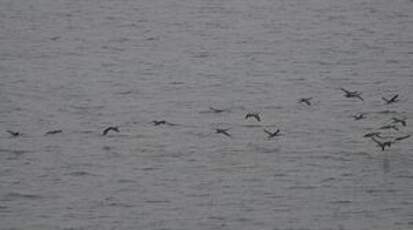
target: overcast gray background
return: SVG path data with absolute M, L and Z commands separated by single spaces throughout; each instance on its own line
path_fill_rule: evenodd
M 413 2 L 407 0 L 91 0 L 0 0 L 0 229 L 168 229 L 307 230 L 380 229 L 413 229 L 413 139 L 406 139 L 383 151 L 363 135 L 391 122 L 393 116 L 407 118 L 408 125 L 398 130 L 380 130 L 388 137 L 411 134 L 413 75 Z M 343 97 L 340 87 L 361 91 L 365 101 Z M 267 139 L 263 129 L 281 129 L 283 136 Z M 116 124 L 122 132 L 101 136 L 103 128 Z M 399 103 L 387 105 L 380 98 L 400 94 Z M 260 112 L 262 122 L 244 119 L 246 112 Z M 166 119 L 177 126 L 153 126 L 150 121 Z M 313 106 L 296 103 L 299 97 L 313 97 Z M 214 133 L 216 128 L 230 128 L 231 138 Z M 350 116 L 359 112 L 367 112 L 367 119 L 355 121 Z M 210 113 L 209 106 L 227 109 L 223 114 Z M 45 131 L 62 128 L 63 133 L 45 136 Z M 11 138 L 6 129 L 22 132 L 22 136 Z

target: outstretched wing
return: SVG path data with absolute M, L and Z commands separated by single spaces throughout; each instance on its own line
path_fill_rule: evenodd
M 399 96 L 397 93 L 396 95 L 392 97 L 389 101 L 395 102 Z

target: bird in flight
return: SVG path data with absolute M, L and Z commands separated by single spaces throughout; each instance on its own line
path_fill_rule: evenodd
M 351 97 L 357 98 L 362 101 L 364 101 L 364 100 L 361 96 L 361 92 L 355 91 L 350 91 L 343 88 L 340 88 L 340 90 L 341 90 L 345 93 L 344 96 L 348 98 L 353 98 Z
M 217 128 L 216 131 L 217 134 L 222 134 L 226 136 L 231 137 L 231 136 L 228 132 L 228 130 L 231 128 L 223 129 Z
M 155 125 L 153 126 L 158 126 L 163 124 L 167 124 L 168 123 L 164 120 L 154 120 L 151 122 Z
M 368 138 L 369 137 L 375 137 L 382 138 L 381 135 L 381 133 L 379 132 L 371 132 L 366 134 L 363 136 Z
M 120 132 L 119 128 L 116 126 L 111 126 L 107 128 L 102 132 L 103 137 L 104 136 L 107 135 L 107 134 L 109 131 Z
M 382 151 L 386 150 L 385 149 L 385 147 L 391 147 L 391 145 L 395 142 L 389 141 L 381 142 L 376 139 L 373 137 L 370 138 L 377 144 L 377 146 L 381 147 Z
M 356 114 L 352 116 L 354 119 L 354 120 L 358 120 L 365 119 L 367 114 L 365 113 L 359 113 L 357 114 Z
M 155 125 L 154 126 L 164 125 L 175 126 L 176 124 L 168 122 L 169 121 L 163 120 L 154 120 L 151 122 Z
M 261 120 L 259 113 L 248 113 L 247 115 L 246 113 L 245 119 L 247 119 L 251 117 L 255 118 L 259 123 Z
M 47 135 L 52 135 L 60 133 L 64 132 L 63 131 L 59 129 L 60 130 L 54 130 L 48 131 L 44 134 Z
M 278 129 L 274 132 L 269 131 L 265 129 L 264 128 L 264 132 L 267 133 L 268 137 L 268 139 L 270 139 L 276 136 L 279 136 L 280 130 Z
M 209 107 L 210 110 L 215 113 L 221 113 L 227 111 L 224 109 L 218 109 L 213 107 Z
M 379 128 L 380 129 L 393 129 L 397 131 L 399 131 L 399 128 L 395 125 L 386 125 Z
M 410 135 L 404 135 L 406 136 L 397 137 L 393 140 L 395 141 L 400 141 L 408 138 L 412 136 Z
M 21 133 L 15 131 L 7 130 L 5 131 L 8 132 L 11 136 L 16 137 L 21 135 Z
M 308 105 L 309 107 L 311 105 L 311 101 L 313 97 L 310 97 L 306 98 L 300 98 L 298 101 L 298 103 L 304 103 Z
M 384 100 L 386 104 L 389 104 L 398 102 L 400 100 L 398 99 L 399 95 L 397 94 L 395 95 L 389 99 L 388 99 L 384 97 L 382 97 L 382 100 Z
M 394 117 L 392 118 L 393 122 L 391 123 L 395 124 L 399 123 L 403 126 L 406 126 L 407 124 L 405 117 L 404 119 Z

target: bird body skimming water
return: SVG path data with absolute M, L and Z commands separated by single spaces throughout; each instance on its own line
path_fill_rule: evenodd
M 259 113 L 248 113 L 247 115 L 246 113 L 245 119 L 247 119 L 251 117 L 255 118 L 259 123 L 261 120 Z
M 361 92 L 355 91 L 350 91 L 343 88 L 340 88 L 340 90 L 342 90 L 345 94 L 344 96 L 348 98 L 353 98 L 351 97 L 357 98 L 362 101 L 364 101 L 364 100 L 361 96 Z
M 384 97 L 382 97 L 382 100 L 384 100 L 386 104 L 389 104 L 398 102 L 400 100 L 398 99 L 399 95 L 397 94 L 395 95 L 389 99 L 388 99 Z
M 298 103 L 304 103 L 308 105 L 309 107 L 311 105 L 311 101 L 313 97 L 310 97 L 306 98 L 300 98 L 298 101 Z
M 107 135 L 107 134 L 109 131 L 120 132 L 118 127 L 116 126 L 111 126 L 107 128 L 102 132 L 103 137 L 104 136 Z
M 265 129 L 264 128 L 264 132 L 268 135 L 268 139 L 270 139 L 276 136 L 279 136 L 280 130 L 278 129 L 274 132 L 269 131 Z
M 21 135 L 21 133 L 15 131 L 7 130 L 5 131 L 8 132 L 11 136 L 16 137 Z
M 217 128 L 216 131 L 217 134 L 222 134 L 226 136 L 231 137 L 231 136 L 228 132 L 228 130 L 231 128 L 223 129 Z

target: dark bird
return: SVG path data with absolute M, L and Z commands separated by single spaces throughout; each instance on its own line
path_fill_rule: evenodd
M 406 136 L 397 137 L 393 140 L 395 141 L 400 141 L 408 138 L 412 136 L 410 135 L 404 135 Z
M 169 121 L 163 120 L 154 120 L 151 122 L 155 125 L 154 126 L 164 125 L 175 126 L 176 124 L 168 122 Z
M 394 117 L 392 118 L 393 122 L 391 122 L 395 124 L 399 123 L 403 126 L 406 126 L 407 124 L 406 119 L 402 119 Z
M 356 114 L 352 116 L 354 119 L 354 120 L 358 120 L 365 119 L 367 114 L 365 113 L 359 113 L 357 114 Z
M 400 100 L 398 99 L 399 95 L 397 94 L 392 97 L 393 98 L 388 99 L 384 97 L 382 97 L 382 100 L 384 100 L 386 104 L 389 104 L 398 102 Z
M 372 132 L 365 134 L 364 137 L 375 137 L 382 138 L 381 135 L 381 133 L 379 132 Z
M 388 147 L 392 147 L 390 146 L 395 142 L 389 141 L 381 142 L 374 138 L 374 137 L 370 138 L 377 144 L 377 146 L 381 147 L 382 151 L 384 151 L 386 146 Z
M 9 130 L 6 130 L 6 132 L 8 132 L 11 136 L 16 137 L 21 135 L 21 133 Z
M 221 134 L 225 135 L 229 137 L 231 137 L 231 136 L 228 132 L 228 130 L 231 128 L 223 129 L 217 128 L 216 131 L 217 134 Z
M 213 107 L 209 107 L 210 110 L 215 113 L 221 113 L 227 111 L 223 109 L 218 109 Z
M 345 94 L 344 96 L 348 98 L 353 98 L 351 97 L 357 98 L 362 101 L 364 101 L 364 100 L 361 96 L 361 92 L 355 91 L 350 91 L 343 88 L 340 88 L 340 90 L 342 90 Z
M 44 134 L 47 135 L 52 135 L 64 132 L 61 130 L 50 130 L 52 131 L 48 131 Z
M 264 128 L 264 132 L 268 134 L 268 139 L 270 139 L 276 136 L 279 136 L 280 131 L 278 128 L 275 132 L 271 132 L 265 129 Z
M 395 125 L 386 125 L 379 128 L 380 129 L 393 129 L 397 131 L 399 131 L 399 128 Z
M 168 123 L 164 120 L 154 120 L 151 122 L 155 125 L 154 126 L 164 125 L 162 124 L 166 124 Z
M 103 131 L 102 135 L 104 136 L 107 135 L 108 132 L 112 130 L 112 131 L 119 132 L 120 132 L 118 127 L 116 126 L 111 126 L 107 128 Z
M 304 103 L 308 105 L 309 107 L 311 105 L 311 101 L 313 97 L 310 97 L 306 98 L 300 98 L 298 101 L 298 103 Z
M 261 121 L 260 117 L 258 113 L 248 113 L 247 115 L 246 113 L 245 119 L 247 119 L 251 117 L 255 118 L 259 123 Z

